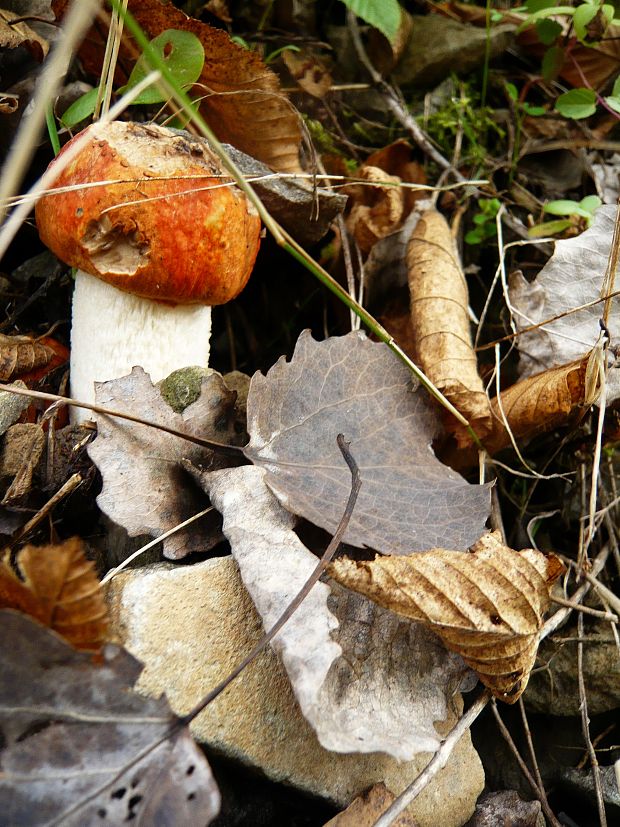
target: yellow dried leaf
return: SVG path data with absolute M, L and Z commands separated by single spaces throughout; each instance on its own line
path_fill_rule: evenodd
M 497 698 L 513 704 L 525 689 L 535 660 L 543 615 L 550 605 L 549 588 L 564 568 L 554 555 L 546 556 L 532 549 L 517 552 L 503 545 L 497 533 L 484 535 L 467 553 L 438 549 L 406 556 L 381 556 L 370 562 L 357 562 L 347 559 L 338 560 L 329 567 L 329 573 L 337 582 L 362 594 L 382 606 L 425 625 L 440 637 L 449 650 L 459 653 Z
M 407 256 L 409 279 L 411 317 L 415 335 L 416 348 L 415 357 L 422 370 L 436 386 L 468 420 L 481 439 L 493 428 L 488 398 L 478 372 L 476 355 L 472 345 L 468 307 L 468 290 L 448 224 L 440 213 L 431 209 L 422 215 L 409 241 Z
M 107 610 L 103 594 L 92 562 L 86 559 L 81 540 L 72 538 L 60 544 L 37 547 L 30 545 L 23 548 L 18 554 L 17 563 L 22 580 L 15 573 L 6 559 L 0 562 L 0 608 L 16 609 L 32 616 L 64 637 L 78 649 L 97 650 L 104 641 L 107 629 Z
M 542 372 L 519 382 L 503 391 L 498 398 L 491 399 L 492 430 L 484 439 L 484 447 L 491 456 L 511 445 L 510 433 L 519 448 L 538 435 L 566 424 L 573 412 L 586 404 L 586 378 L 589 355 L 581 360 Z M 461 449 L 470 449 L 443 456 L 442 459 L 455 467 L 464 468 L 477 462 L 477 451 L 470 436 L 460 424 L 452 419 L 449 427 Z
M 345 193 L 350 196 L 352 205 L 346 221 L 347 227 L 352 234 L 363 253 L 368 254 L 376 241 L 396 231 L 401 224 L 404 216 L 404 199 L 399 177 L 388 174 L 383 169 L 366 164 L 358 171 L 358 177 L 368 182 L 368 184 L 354 184 L 344 188 Z

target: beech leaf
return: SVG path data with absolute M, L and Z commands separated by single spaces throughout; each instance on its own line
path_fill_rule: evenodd
M 453 710 L 454 693 L 464 674 L 471 675 L 458 656 L 447 653 L 437 638 L 423 627 L 372 604 L 367 598 L 332 584 L 317 583 L 271 644 L 281 657 L 301 709 L 324 748 L 338 752 L 385 752 L 401 760 L 411 760 L 417 753 L 436 750 L 442 740 L 434 722 L 444 721 Z M 243 580 L 267 629 L 271 627 L 294 598 L 316 566 L 317 558 L 305 547 L 293 530 L 296 520 L 278 501 L 264 483 L 265 469 L 250 466 L 211 472 L 193 472 L 223 516 L 223 531 L 229 541 Z
M 253 463 L 266 469 L 265 481 L 286 508 L 333 533 L 341 518 L 350 490 L 350 475 L 337 446 L 336 437 L 342 432 L 361 471 L 362 487 L 344 540 L 352 545 L 370 547 L 385 553 L 402 554 L 436 547 L 467 548 L 482 534 L 489 511 L 490 487 L 470 484 L 436 459 L 430 447 L 437 427 L 437 416 L 423 389 L 411 387 L 411 375 L 384 344 L 370 342 L 362 332 L 316 342 L 307 331 L 300 336 L 290 363 L 281 358 L 266 375 L 254 374 L 248 399 L 248 431 L 252 437 L 244 452 Z
M 422 623 L 437 634 L 449 650 L 459 653 L 494 695 L 508 703 L 514 703 L 525 690 L 536 656 L 543 615 L 550 605 L 549 588 L 564 569 L 558 558 L 530 549 L 517 552 L 504 546 L 496 532 L 483 536 L 467 553 L 436 548 L 423 554 L 395 557 L 378 557 L 372 562 L 357 562 L 344 558 L 329 565 L 329 574 L 340 583 L 365 595 L 386 608 Z
M 595 344 L 601 332 L 599 322 L 603 312 L 603 301 L 573 313 L 574 308 L 599 300 L 609 256 L 617 209 L 615 205 L 604 205 L 597 210 L 591 227 L 576 238 L 556 241 L 554 253 L 538 274 L 534 282 L 530 283 L 519 273 L 513 274 L 510 283 L 510 298 L 519 335 L 517 340 L 520 353 L 520 374 L 524 377 L 581 359 Z M 620 303 L 614 299 L 607 324 L 614 341 L 620 333 Z M 612 367 L 607 376 L 611 391 L 608 402 L 620 396 L 620 380 L 618 367 Z M 526 328 L 565 313 L 562 317 L 546 323 L 541 327 L 523 332 Z
M 28 614 L 61 635 L 78 649 L 97 650 L 104 642 L 107 629 L 107 611 L 105 601 L 93 563 L 85 558 L 82 541 L 77 538 L 71 538 L 63 543 L 38 547 L 29 545 L 21 549 L 17 557 L 17 570 L 21 578 L 9 564 L 7 559 L 0 561 L 0 608 L 13 608 Z
M 70 827 L 98 824 L 118 825 L 132 820 L 135 824 L 208 824 L 219 811 L 219 794 L 205 758 L 169 708 L 166 698 L 150 699 L 131 691 L 143 667 L 127 651 L 109 644 L 103 651 L 103 663 L 97 665 L 89 655 L 77 651 L 53 632 L 18 612 L 0 611 L 0 627 L 5 644 L 0 653 L 0 722 L 4 738 L 1 755 L 0 806 L 3 823 L 28 827 L 52 823 Z

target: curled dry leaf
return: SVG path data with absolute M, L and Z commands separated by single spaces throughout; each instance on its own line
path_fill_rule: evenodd
M 324 748 L 338 752 L 386 752 L 399 760 L 410 761 L 417 753 L 436 750 L 441 738 L 435 725 L 458 716 L 458 696 L 454 694 L 465 674 L 470 675 L 459 656 L 446 652 L 438 639 L 421 625 L 402 618 L 341 587 L 317 583 L 272 642 L 281 657 L 301 709 Z M 293 530 L 296 519 L 282 507 L 264 483 L 265 470 L 250 466 L 213 472 L 193 472 L 223 516 L 223 528 L 243 579 L 267 630 L 272 626 L 297 594 L 317 564 L 317 558 L 306 548 Z
M 38 469 L 45 447 L 46 441 L 44 432 L 40 425 L 19 423 L 10 427 L 4 435 L 0 451 L 0 478 L 12 477 L 9 487 L 5 490 L 1 505 L 16 505 L 27 497 L 31 489 L 34 476 Z
M 165 4 L 159 0 L 129 0 L 128 9 L 150 40 L 168 29 L 187 31 L 196 35 L 204 47 L 205 59 L 203 70 L 194 89 L 195 96 L 201 98 L 200 111 L 220 140 L 231 144 L 277 170 L 285 172 L 300 171 L 299 150 L 301 139 L 300 119 L 286 95 L 281 90 L 277 75 L 264 64 L 258 53 L 233 43 L 227 33 L 188 16 L 171 4 Z M 89 32 L 79 53 L 86 70 L 99 77 L 107 33 L 106 27 L 99 24 Z M 140 52 L 125 31 L 119 54 L 119 66 L 131 67 Z M 53 8 L 58 19 L 68 6 L 68 0 L 54 0 Z M 116 77 L 116 83 L 124 83 L 128 76 L 119 70 Z
M 571 415 L 585 408 L 588 365 L 589 358 L 586 357 L 571 364 L 548 370 L 525 379 L 502 391 L 499 397 L 491 400 L 492 430 L 484 439 L 485 450 L 492 456 L 512 444 L 511 435 L 519 448 L 535 437 L 554 428 L 566 425 Z M 465 428 L 451 419 L 450 429 L 456 435 L 460 449 L 444 459 L 457 468 L 467 467 L 478 462 L 478 451 Z
M 367 183 L 351 184 L 343 189 L 350 199 L 350 210 L 346 221 L 348 230 L 353 236 L 364 254 L 368 254 L 377 242 L 398 231 L 411 212 L 416 201 L 421 197 L 421 193 L 410 188 L 402 188 L 401 183 L 426 184 L 426 178 L 423 168 L 412 160 L 412 148 L 405 140 L 399 140 L 371 154 L 356 175 Z
M 386 608 L 422 623 L 435 632 L 450 650 L 459 653 L 496 697 L 508 703 L 514 703 L 525 689 L 535 660 L 543 615 L 550 605 L 549 588 L 564 570 L 561 562 L 552 555 L 548 557 L 532 549 L 517 552 L 504 546 L 497 533 L 484 535 L 472 548 L 471 552 L 457 552 L 441 549 L 407 556 L 377 558 L 372 562 L 355 562 L 344 558 L 330 565 L 329 574 L 340 583 L 365 595 Z
M 172 714 L 165 698 L 149 699 L 131 691 L 143 667 L 123 649 L 108 644 L 96 664 L 92 655 L 74 650 L 62 638 L 19 612 L 0 611 L 0 630 L 5 644 L 0 651 L 0 725 L 4 736 L 1 750 L 0 810 L 4 824 L 31 827 L 54 824 L 70 827 L 132 823 L 146 825 L 207 825 L 219 811 L 220 797 L 206 760 L 178 719 Z
M 332 84 L 332 78 L 327 68 L 319 58 L 307 50 L 295 51 L 285 49 L 282 53 L 282 59 L 293 78 L 302 90 L 314 97 L 321 99 L 329 92 Z
M 373 827 L 376 821 L 393 802 L 395 798 L 394 794 L 382 783 L 375 785 L 363 794 L 359 796 L 343 811 L 339 813 L 327 822 L 323 827 Z M 392 823 L 392 827 L 417 827 L 418 823 L 412 816 L 405 813 L 396 818 Z
M 105 600 L 92 562 L 86 559 L 82 542 L 77 538 L 71 538 L 63 543 L 37 547 L 28 545 L 19 552 L 17 559 L 18 575 L 6 558 L 0 562 L 0 609 L 16 609 L 33 617 L 62 636 L 78 649 L 87 650 L 97 650 L 105 640 L 108 622 Z
M 27 336 L 8 336 L 0 333 L 0 381 L 9 382 L 19 377 L 25 382 L 38 380 L 47 373 L 67 361 L 69 357 L 69 352 L 67 348 L 49 337 L 37 339 Z
M 412 234 L 407 251 L 407 263 L 409 274 L 410 306 L 416 344 L 415 358 L 426 375 L 465 417 L 482 439 L 491 430 L 492 424 L 488 398 L 478 372 L 476 355 L 472 344 L 468 308 L 469 298 L 467 285 L 447 222 L 437 211 L 431 210 L 422 215 Z

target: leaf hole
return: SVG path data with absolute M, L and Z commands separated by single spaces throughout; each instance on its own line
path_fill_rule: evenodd
M 491 623 L 495 625 L 500 625 L 501 623 L 501 618 L 496 614 L 491 614 L 490 619 Z
M 133 796 L 132 796 L 128 803 L 129 810 L 133 810 L 143 799 L 143 795 L 135 795 Z
M 123 798 L 126 792 L 126 787 L 122 787 L 112 792 L 111 797 L 111 798 L 119 800 Z
M 190 801 L 194 800 L 196 796 L 195 792 L 192 792 L 187 795 L 187 800 Z
M 137 774 L 132 780 L 130 785 L 132 789 L 134 789 L 139 785 L 141 778 Z
M 102 819 L 106 818 L 107 814 L 107 813 L 106 809 L 102 808 L 101 808 L 97 810 L 97 816 L 101 819 Z
M 186 772 L 186 776 L 191 776 L 195 770 L 195 765 L 191 765 L 187 768 Z

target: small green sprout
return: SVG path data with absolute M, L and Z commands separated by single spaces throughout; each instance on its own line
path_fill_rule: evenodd
M 544 222 L 530 229 L 528 233 L 530 238 L 535 238 L 562 233 L 569 228 L 582 229 L 590 227 L 596 211 L 602 202 L 598 196 L 590 195 L 578 202 L 573 200 L 564 199 L 551 201 L 544 205 L 543 212 L 551 215 L 568 217 L 558 220 Z

